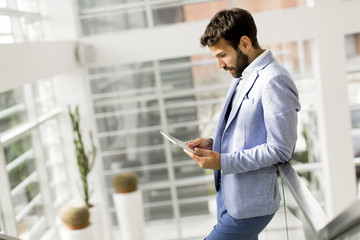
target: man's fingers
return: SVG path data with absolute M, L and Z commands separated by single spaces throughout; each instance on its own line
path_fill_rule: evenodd
M 199 148 L 194 148 L 194 150 L 195 152 L 204 156 L 206 156 L 210 154 L 208 153 L 212 151 L 208 150 Z
M 194 140 L 193 140 L 186 142 L 187 146 L 192 149 L 198 145 L 199 145 L 199 141 L 200 140 L 196 139 Z
M 196 157 L 199 157 L 197 155 L 185 149 L 183 149 L 185 153 L 193 159 L 196 160 Z

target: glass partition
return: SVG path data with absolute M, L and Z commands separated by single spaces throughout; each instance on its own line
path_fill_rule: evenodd
M 4 132 L 17 127 L 22 124 L 28 121 L 28 115 L 24 100 L 24 94 L 22 88 L 18 88 L 16 89 L 7 91 L 0 94 L 0 132 Z
M 12 43 L 14 40 L 12 34 L 11 20 L 10 16 L 6 15 L 0 15 L 0 44 L 3 43 Z M 2 2 L 4 8 L 6 6 L 3 1 L 3 3 Z M 1 0 L 0 3 L 1 5 Z
M 360 33 L 353 33 L 355 34 L 346 35 L 345 38 L 346 65 L 346 74 L 348 90 L 349 102 L 351 117 L 352 135 L 353 139 L 354 153 L 354 157 L 360 157 L 360 99 L 360 51 Z M 360 174 L 360 170 L 357 168 L 356 172 L 359 179 Z
M 232 1 L 230 0 L 208 1 L 194 0 L 177 1 L 167 0 L 154 0 L 146 1 L 142 0 L 130 1 L 126 0 L 120 1 L 100 1 L 78 0 L 82 30 L 82 35 L 91 35 L 109 32 L 125 31 L 130 29 L 143 28 L 150 28 L 158 26 L 206 20 L 211 18 L 220 9 L 224 9 L 234 7 L 239 7 L 247 9 L 253 13 L 290 8 L 303 7 L 308 5 L 308 1 L 304 0 L 273 0 L 262 3 L 248 0 L 247 1 L 239 0 Z
M 44 216 L 43 207 L 42 194 L 40 193 L 39 178 L 38 174 L 36 170 L 37 169 L 32 139 L 30 134 L 22 136 L 21 138 L 11 142 L 4 146 L 4 150 L 7 166 L 8 175 L 9 179 L 12 197 L 18 230 L 19 236 L 28 235 L 31 228 L 40 218 Z
M 58 210 L 70 197 L 70 191 L 68 188 L 68 180 L 64 162 L 65 157 L 64 152 L 57 115 L 59 111 L 52 88 L 52 83 L 48 80 L 43 80 L 15 89 L 0 93 L 0 115 L 1 143 L 4 155 L 6 178 L 8 178 L 10 190 L 10 195 L 12 206 L 1 206 L 13 209 L 15 220 L 8 217 L 5 226 L 12 225 L 11 229 L 17 229 L 17 236 L 24 240 L 31 239 L 39 239 L 50 226 L 52 220 L 45 218 Z M 51 199 L 53 205 L 49 206 L 45 206 L 44 198 Z M 4 192 L 8 189 L 0 189 Z
M 7 6 L 7 0 L 0 0 L 0 8 L 6 8 Z

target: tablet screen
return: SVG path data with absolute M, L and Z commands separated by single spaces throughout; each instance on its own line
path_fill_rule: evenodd
M 162 131 L 159 132 L 168 140 L 174 144 L 180 147 L 197 155 L 202 156 L 204 156 L 198 153 L 197 153 L 193 150 L 189 148 L 186 144 L 178 139 L 167 134 Z

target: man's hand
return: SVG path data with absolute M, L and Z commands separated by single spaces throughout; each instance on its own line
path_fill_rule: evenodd
M 208 150 L 212 150 L 213 140 L 212 138 L 197 138 L 197 139 L 186 142 L 186 144 L 190 149 L 199 148 Z
M 203 156 L 200 156 L 186 150 L 184 150 L 186 154 L 190 156 L 201 168 L 206 169 L 212 169 L 217 170 L 221 169 L 221 163 L 220 156 L 221 155 L 216 152 L 210 150 L 212 150 L 213 139 L 211 138 L 200 138 L 186 142 L 187 146 Z

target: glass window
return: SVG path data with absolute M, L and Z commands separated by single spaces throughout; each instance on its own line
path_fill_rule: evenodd
M 184 22 L 184 14 L 183 7 L 181 6 L 174 6 L 176 7 L 159 8 L 153 9 L 154 24 L 155 26 L 160 25 L 171 24 L 180 22 Z
M 7 168 L 15 214 L 18 227 L 18 232 L 19 236 L 24 236 L 28 235 L 34 225 L 40 218 L 44 217 L 42 197 L 40 191 L 38 174 L 36 170 L 37 168 L 31 135 L 25 135 L 17 140 L 11 142 L 4 147 L 5 156 L 7 165 Z
M 117 5 L 127 3 L 133 3 L 144 2 L 144 0 L 105 0 L 107 1 L 101 0 L 78 0 L 79 9 L 82 10 L 93 8 L 109 6 L 113 5 Z
M 39 18 L 25 17 L 21 17 L 20 20 L 23 37 L 24 41 L 33 41 L 42 40 L 43 38 L 42 27 L 41 23 L 42 24 Z
M 183 6 L 184 18 L 184 22 L 190 22 L 204 20 L 211 19 L 219 10 L 220 9 L 225 9 L 230 7 L 230 1 L 226 0 L 219 0 L 217 1 L 212 1 L 187 4 Z M 203 10 L 206 9 L 206 11 Z
M 24 239 L 40 239 L 42 234 L 51 226 L 55 226 L 55 219 L 46 219 L 46 216 L 55 215 L 54 211 L 58 210 L 71 197 L 68 187 L 68 179 L 66 175 L 64 150 L 61 143 L 60 124 L 56 116 L 47 113 L 56 113 L 57 106 L 51 80 L 41 80 L 30 85 L 6 91 L 0 93 L 0 131 L 4 142 L 0 142 L 5 159 L 7 175 L 10 185 L 13 210 L 15 214 L 15 219 L 6 219 L 10 222 L 16 223 L 18 231 L 17 237 Z M 42 26 L 44 18 L 39 12 L 39 0 L 26 0 L 8 1 L 0 0 L 0 8 L 7 7 L 12 7 L 7 15 L 0 15 L 0 43 L 11 43 L 15 41 L 36 41 L 43 40 L 43 31 Z M 55 205 L 44 207 L 43 196 L 51 200 Z M 0 220 L 0 227 L 6 232 L 6 224 L 2 225 Z M 12 206 L 0 206 L 5 209 Z M 44 178 L 49 181 L 42 181 Z M 32 12 L 30 14 L 23 12 Z
M 354 150 L 354 157 L 360 157 L 360 95 L 360 47 L 360 33 L 356 33 L 354 34 L 346 35 L 345 38 L 346 67 L 346 74 L 348 89 L 349 102 L 351 118 L 352 134 Z M 359 175 L 360 177 L 359 171 L 360 173 L 359 167 L 357 167 L 357 174 L 359 179 Z
M 36 107 L 37 115 L 40 116 L 55 109 L 56 105 L 56 101 L 52 83 L 51 80 L 39 80 L 34 84 L 32 85 L 34 98 L 35 105 Z
M 3 132 L 20 125 L 28 120 L 27 111 L 25 106 L 23 93 L 22 88 L 18 88 L 18 89 L 6 91 L 7 92 L 0 93 L 0 131 Z
M 226 0 L 221 0 L 219 1 L 197 1 L 199 2 L 186 1 L 175 3 L 171 1 L 166 2 L 154 1 L 151 2 L 152 8 L 153 21 L 155 26 L 168 24 L 172 24 L 182 22 L 190 22 L 211 19 L 214 14 L 220 9 L 230 8 L 230 1 Z M 206 11 L 203 10 L 206 9 Z
M 239 7 L 244 8 L 253 13 L 258 12 L 270 11 L 275 10 L 298 7 L 307 6 L 307 0 L 276 0 L 264 1 L 238 0 L 234 0 L 235 2 L 235 7 Z
M 122 11 L 114 13 L 108 13 L 100 16 L 86 17 L 81 20 L 82 32 L 83 35 L 91 35 L 109 32 L 116 32 L 130 29 L 143 28 L 147 26 L 146 18 L 144 9 L 133 9 L 129 11 Z
M 173 218 L 173 205 L 168 173 L 168 162 L 173 161 L 173 170 L 176 181 L 196 177 L 204 177 L 207 173 L 186 156 L 180 148 L 170 144 L 167 150 L 163 138 L 158 132 L 163 129 L 164 117 L 168 126 L 168 132 L 178 138 L 184 140 L 195 138 L 203 134 L 210 136 L 215 123 L 216 109 L 221 107 L 231 77 L 219 73 L 215 60 L 206 55 L 162 60 L 158 64 L 160 73 L 156 73 L 152 63 L 141 63 L 112 67 L 93 69 L 89 70 L 90 83 L 96 116 L 98 136 L 101 147 L 105 177 L 108 188 L 112 189 L 112 177 L 120 171 L 134 172 L 138 175 L 140 185 L 153 189 L 146 194 L 149 201 L 144 208 L 146 221 Z M 209 195 L 207 190 L 201 191 L 193 191 L 189 197 L 180 207 L 184 216 L 194 216 L 208 212 L 208 200 L 196 200 Z M 195 204 L 200 211 L 191 213 L 191 203 Z M 168 185 L 165 187 L 156 187 L 155 183 Z M 161 85 L 157 84 L 156 76 L 160 76 Z M 171 159 L 167 159 L 167 151 L 171 154 Z M 110 205 L 113 205 L 111 197 L 109 199 Z M 215 76 L 210 74 L 216 72 Z M 192 185 L 187 188 L 191 189 Z
M 38 0 L 17 0 L 17 6 L 19 11 L 28 12 L 33 12 L 38 13 L 39 11 L 39 5 Z
M 11 23 L 10 16 L 4 15 L 0 15 L 0 34 L 7 34 L 11 33 Z
M 54 119 L 49 120 L 40 126 L 41 142 L 44 152 L 46 165 L 47 175 L 49 182 L 51 192 L 51 196 L 54 201 L 53 205 L 58 211 L 64 202 L 65 202 L 71 197 L 70 193 L 70 189 L 68 187 L 68 176 L 65 161 L 66 158 L 64 152 L 61 133 L 59 127 L 60 123 L 58 119 L 54 117 Z
M 211 1 L 159 1 L 155 0 L 149 1 L 140 0 L 130 1 L 134 5 L 129 5 L 130 0 L 114 1 L 103 1 L 78 0 L 80 11 L 82 29 L 83 35 L 90 35 L 108 32 L 122 31 L 131 29 L 165 25 L 186 22 L 190 22 L 211 19 L 213 15 L 221 9 L 229 8 L 234 4 L 235 7 L 241 7 L 247 9 L 251 12 L 259 12 L 282 9 L 307 6 L 309 1 L 303 0 L 272 0 L 268 2 L 261 3 L 247 0 L 248 1 L 239 0 L 231 1 L 227 0 Z M 81 12 L 83 10 L 100 7 L 106 7 L 94 13 Z M 148 23 L 146 19 L 152 19 L 152 23 Z M 109 9 L 110 5 L 113 9 L 110 13 Z M 144 11 L 149 8 L 152 10 Z
M 128 69 L 114 69 L 115 72 L 107 73 L 108 69 L 103 69 L 104 73 L 97 74 L 92 77 L 91 84 L 91 89 L 93 94 L 98 94 L 102 96 L 110 96 L 105 93 L 113 94 L 117 94 L 117 97 L 126 98 L 142 95 L 155 94 L 155 79 L 152 66 L 148 63 L 143 64 L 127 65 Z
M 11 24 L 11 20 L 10 16 L 4 15 L 0 15 L 0 44 L 3 43 L 9 43 L 13 42 L 12 31 Z M 1 5 L 1 1 L 0 3 Z
M 0 8 L 6 8 L 7 6 L 7 0 L 0 0 Z

